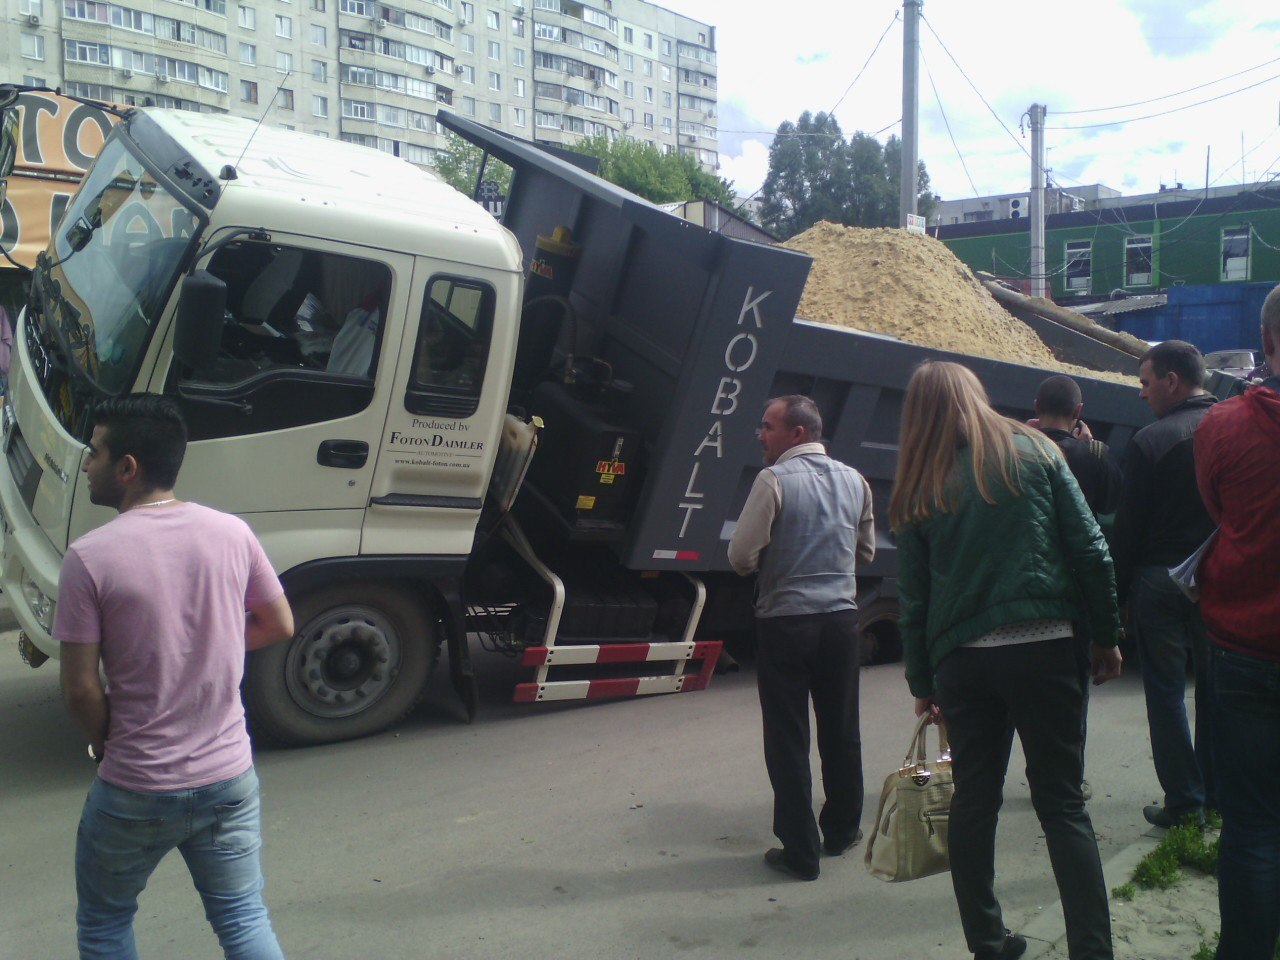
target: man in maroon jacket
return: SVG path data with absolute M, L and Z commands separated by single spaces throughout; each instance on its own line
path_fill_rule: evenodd
M 1280 934 L 1280 374 L 1209 410 L 1194 438 L 1197 483 L 1209 513 L 1219 524 L 1218 537 L 1198 571 L 1201 611 L 1211 640 L 1209 701 L 1212 719 L 1211 736 L 1217 795 L 1223 821 L 1220 850 L 1219 893 L 1222 925 L 1217 957 L 1221 960 L 1272 960 Z M 1262 309 L 1262 346 L 1272 372 L 1280 369 L 1280 289 L 1270 292 Z

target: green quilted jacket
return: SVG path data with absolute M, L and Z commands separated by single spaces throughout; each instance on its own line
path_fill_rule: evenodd
M 934 669 L 953 649 L 1008 623 L 1042 619 L 1088 621 L 1097 644 L 1115 646 L 1120 628 L 1112 563 L 1103 535 L 1065 461 L 1059 456 L 1019 460 L 1020 496 L 995 486 L 996 505 L 986 503 L 977 492 L 968 448 L 960 452 L 955 469 L 961 483 L 955 513 L 937 513 L 897 534 L 900 601 L 900 625 L 908 684 L 914 696 L 925 697 L 934 691 Z M 1014 438 L 1020 451 L 1030 454 L 1033 441 L 1019 435 Z

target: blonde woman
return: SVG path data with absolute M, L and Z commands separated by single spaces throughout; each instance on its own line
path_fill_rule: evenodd
M 1073 622 L 1086 620 L 1091 628 L 1094 684 L 1119 676 L 1121 658 L 1116 646 L 1120 630 L 1112 565 L 1101 532 L 1063 458 L 1044 435 L 995 412 L 975 374 L 959 364 L 933 361 L 919 367 L 909 382 L 903 413 L 897 474 L 889 514 L 898 544 L 902 633 L 907 680 L 916 701 L 916 712 L 945 720 L 952 747 L 955 787 L 950 824 L 952 880 L 967 944 L 977 960 L 1021 957 L 1026 939 L 1005 929 L 994 889 L 995 831 L 1015 729 L 1022 742 L 1033 804 L 1042 825 L 1064 910 L 1071 960 L 1110 960 L 1112 953 L 1108 904 L 1097 845 L 1081 793 L 1082 642 L 1074 638 Z

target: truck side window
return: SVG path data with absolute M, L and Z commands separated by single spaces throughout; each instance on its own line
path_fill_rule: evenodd
M 414 363 L 405 398 L 405 407 L 410 413 L 459 418 L 470 416 L 478 406 L 492 332 L 495 297 L 492 287 L 477 281 L 452 277 L 435 277 L 428 283 L 414 355 Z
M 227 304 L 219 353 L 197 369 L 174 371 L 171 377 L 188 418 L 192 439 L 248 434 L 324 421 L 357 413 L 370 404 L 393 278 L 387 265 L 377 261 L 258 241 L 232 242 L 215 253 L 207 269 L 227 284 Z

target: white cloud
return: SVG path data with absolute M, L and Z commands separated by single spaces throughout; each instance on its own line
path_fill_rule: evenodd
M 1029 141 L 1018 130 L 1019 117 L 1033 101 L 1048 105 L 1050 129 L 1136 117 L 1191 103 L 1274 77 L 1256 88 L 1197 108 L 1114 127 L 1047 131 L 1048 164 L 1063 184 L 1101 182 L 1129 192 L 1152 192 L 1161 183 L 1203 184 L 1206 146 L 1211 152 L 1211 178 L 1223 183 L 1240 182 L 1241 133 L 1246 150 L 1263 143 L 1245 162 L 1245 180 L 1280 170 L 1280 138 L 1275 137 L 1280 103 L 1280 62 L 1180 97 L 1104 114 L 1069 115 L 1063 111 L 1142 101 L 1210 81 L 1276 57 L 1277 26 L 1233 0 L 1127 0 L 1077 0 L 1070 6 L 1003 0 L 956 4 L 926 0 L 921 37 L 923 57 L 979 193 L 1015 192 L 1026 188 L 1030 178 Z M 791 0 L 783 18 L 737 0 L 666 0 L 669 8 L 716 25 L 720 101 L 751 119 L 722 134 L 721 173 L 749 192 L 764 180 L 771 130 L 804 111 L 829 110 L 840 98 L 900 6 L 891 0 L 865 0 L 857 5 L 835 0 Z M 876 131 L 900 118 L 902 31 L 896 23 L 866 72 L 835 111 L 844 132 Z M 946 197 L 970 195 L 973 191 L 947 134 L 925 69 L 920 80 L 921 153 L 937 190 Z M 1002 129 L 939 44 L 939 37 L 1014 136 Z M 731 130 L 750 131 L 741 142 Z

